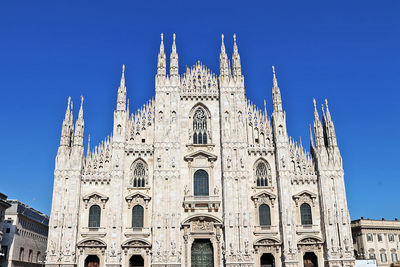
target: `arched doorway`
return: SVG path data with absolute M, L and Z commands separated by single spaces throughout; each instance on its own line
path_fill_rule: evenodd
M 85 267 L 99 267 L 99 260 L 98 256 L 94 255 L 88 255 L 85 260 Z
M 134 255 L 130 258 L 129 263 L 129 267 L 143 267 L 144 265 L 144 258 L 143 260 L 142 256 L 138 255 Z
M 193 242 L 192 246 L 191 255 L 191 267 L 210 267 L 214 266 L 213 246 L 212 245 L 209 239 L 197 239 Z
M 261 267 L 275 267 L 275 261 L 274 256 L 270 253 L 266 253 L 261 256 Z
M 303 257 L 304 267 L 318 267 L 318 259 L 314 252 L 306 252 Z

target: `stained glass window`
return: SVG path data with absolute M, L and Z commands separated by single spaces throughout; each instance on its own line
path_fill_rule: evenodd
M 270 208 L 268 205 L 264 204 L 263 204 L 259 206 L 259 220 L 260 226 L 270 226 L 271 224 Z
M 301 224 L 304 225 L 312 225 L 312 214 L 310 205 L 306 203 L 304 203 L 300 206 L 301 220 Z
M 209 179 L 208 174 L 206 171 L 202 170 L 197 170 L 194 174 L 194 195 L 197 196 L 208 196 L 209 194 Z
M 145 183 L 146 171 L 144 163 L 142 161 L 138 161 L 135 166 L 133 173 L 133 187 L 145 187 Z
M 257 187 L 258 186 L 268 186 L 267 168 L 265 163 L 263 162 L 259 162 L 257 165 L 255 174 L 256 176 Z
M 142 206 L 141 205 L 137 205 L 133 207 L 132 212 L 132 227 L 139 227 L 139 228 L 143 227 L 144 215 L 144 210 Z
M 207 144 L 207 119 L 205 111 L 201 108 L 198 108 L 195 112 L 193 118 L 193 144 Z
M 94 205 L 90 207 L 89 212 L 89 227 L 100 227 L 100 226 L 101 208 L 97 205 Z

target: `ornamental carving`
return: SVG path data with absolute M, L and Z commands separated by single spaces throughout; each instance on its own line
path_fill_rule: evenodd
M 209 221 L 193 221 L 191 227 L 192 225 L 192 231 L 206 231 L 208 232 L 213 231 L 214 225 L 213 227 L 213 222 Z
M 97 239 L 85 239 L 87 240 L 83 240 L 79 242 L 78 242 L 77 246 L 80 247 L 98 248 L 105 248 L 107 246 L 105 242 L 101 240 Z
M 151 199 L 151 197 L 141 192 L 135 192 L 125 197 L 126 200 L 128 204 L 128 208 L 132 208 L 131 207 L 136 204 L 140 204 L 144 205 L 146 209 L 148 208 L 148 204 Z
M 276 198 L 276 195 L 267 191 L 263 191 L 251 197 L 254 203 L 256 208 L 260 205 L 263 204 L 271 204 L 272 207 L 274 207 L 274 203 Z
M 93 192 L 83 197 L 83 200 L 85 204 L 85 208 L 94 204 L 96 204 L 100 206 L 104 209 L 105 207 L 105 205 L 109 198 L 106 196 L 97 192 Z
M 317 195 L 307 190 L 305 190 L 293 196 L 293 197 L 294 200 L 297 208 L 299 205 L 299 203 L 310 203 L 314 207 L 316 202 L 317 196 Z

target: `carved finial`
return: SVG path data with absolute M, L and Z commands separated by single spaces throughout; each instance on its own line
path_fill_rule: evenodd
M 125 65 L 123 63 L 122 68 L 122 72 L 124 75 L 125 69 Z
M 175 32 L 173 35 L 173 42 L 175 42 L 176 36 Z
M 312 147 L 314 147 L 314 144 L 312 132 L 311 124 L 309 124 L 310 138 L 310 142 Z
M 88 136 L 88 140 L 87 153 L 87 158 L 86 156 L 87 160 L 90 156 L 90 133 Z
M 84 98 L 81 94 L 80 99 L 81 97 L 81 104 L 80 108 L 82 109 L 83 104 L 84 100 Z
M 234 43 L 236 43 L 236 34 L 233 34 Z
M 273 85 L 274 87 L 278 87 L 278 85 L 276 75 L 275 68 L 273 64 L 272 68 L 273 74 Z
M 161 42 L 163 42 L 163 33 L 161 33 Z
M 331 120 L 331 115 L 329 110 L 328 103 L 327 99 L 325 99 L 326 113 L 328 121 L 329 120 Z

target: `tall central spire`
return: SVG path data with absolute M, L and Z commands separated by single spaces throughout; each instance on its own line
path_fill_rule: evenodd
M 221 44 L 220 61 L 220 75 L 224 77 L 230 76 L 229 75 L 229 69 L 228 58 L 227 56 L 225 47 L 224 42 L 224 36 L 222 33 L 221 38 L 222 42 Z
M 273 76 L 273 86 L 272 90 L 273 98 L 273 106 L 274 112 L 282 112 L 282 103 L 280 90 L 278 86 L 275 70 L 275 68 L 276 67 L 272 66 Z
M 238 49 L 236 41 L 236 34 L 233 35 L 234 42 L 232 60 L 233 74 L 235 77 L 239 77 L 242 75 L 241 70 L 241 65 L 240 56 L 238 52 Z
M 164 51 L 163 34 L 164 33 L 161 33 L 161 37 L 160 50 L 158 56 L 157 72 L 157 76 L 166 76 L 166 56 Z
M 175 76 L 175 77 L 179 75 L 179 68 L 178 55 L 175 41 L 176 37 L 175 33 L 173 34 L 173 38 L 172 51 L 170 57 L 170 77 Z
M 125 69 L 125 65 L 123 65 L 122 68 L 122 73 L 121 78 L 120 85 L 118 89 L 117 104 L 117 110 L 120 111 L 125 111 L 126 109 L 126 94 L 125 75 L 124 76 Z

